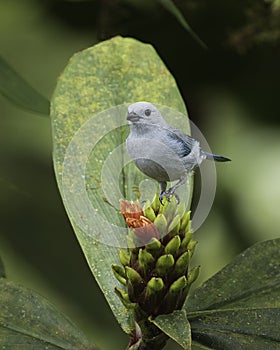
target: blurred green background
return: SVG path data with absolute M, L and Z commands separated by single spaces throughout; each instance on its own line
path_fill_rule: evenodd
M 112 1 L 0 0 L 0 40 L 1 54 L 28 82 L 45 96 L 51 98 L 57 78 L 73 53 L 115 35 L 131 36 L 153 45 L 175 78 L 187 105 L 190 117 L 205 135 L 213 151 L 230 157 L 233 161 L 225 166 L 217 166 L 217 193 L 210 215 L 196 234 L 199 243 L 194 262 L 202 265 L 200 283 L 220 269 L 237 254 L 257 241 L 279 237 L 280 179 L 280 111 L 279 107 L 280 17 L 280 0 L 230 0 L 226 1 L 188 0 L 174 1 L 196 33 L 208 45 L 208 50 L 203 49 L 180 24 L 176 18 L 163 7 L 159 1 L 124 0 Z M 124 349 L 127 343 L 127 336 L 122 333 L 91 274 L 64 211 L 56 185 L 52 164 L 51 128 L 49 119 L 21 110 L 0 96 L 0 157 L 1 161 L 0 184 L 0 253 L 5 263 L 8 277 L 41 293 L 68 315 L 83 329 L 91 340 L 103 349 Z M 169 349 L 178 348 L 171 342 Z

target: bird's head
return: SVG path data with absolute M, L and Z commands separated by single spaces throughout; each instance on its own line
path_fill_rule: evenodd
M 128 112 L 127 119 L 130 124 L 154 124 L 158 125 L 163 124 L 164 120 L 157 108 L 152 104 L 148 102 L 137 102 L 133 104 L 131 104 L 128 108 Z

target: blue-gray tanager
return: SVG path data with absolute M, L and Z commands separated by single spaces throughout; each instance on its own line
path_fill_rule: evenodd
M 126 141 L 126 145 L 129 156 L 132 158 L 136 165 L 143 173 L 159 182 L 160 188 L 160 200 L 161 202 L 165 194 L 168 201 L 173 194 L 179 200 L 174 191 L 186 182 L 189 174 L 205 159 L 210 159 L 222 162 L 230 161 L 230 159 L 219 155 L 207 153 L 200 148 L 199 142 L 167 123 L 154 105 L 148 102 L 137 102 L 128 106 L 128 111 L 127 120 L 130 126 L 130 133 Z M 166 191 L 167 181 L 179 180 L 176 184 Z

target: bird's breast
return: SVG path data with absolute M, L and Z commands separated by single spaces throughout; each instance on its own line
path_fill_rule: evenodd
M 178 155 L 175 150 L 167 146 L 164 141 L 155 137 L 148 137 L 147 135 L 144 137 L 128 137 L 126 143 L 127 150 L 129 155 L 139 169 L 148 176 L 159 181 L 171 181 L 179 179 L 186 171 L 183 160 Z

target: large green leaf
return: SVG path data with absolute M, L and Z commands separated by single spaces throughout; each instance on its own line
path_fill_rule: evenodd
M 20 107 L 40 114 L 49 115 L 49 101 L 44 97 L 29 84 L 0 56 L 0 93 L 8 99 L 13 103 Z
M 8 350 L 47 350 L 63 350 L 93 350 L 97 348 L 90 344 L 86 338 L 72 322 L 62 314 L 51 304 L 45 299 L 34 292 L 24 288 L 0 278 L 0 348 Z
M 191 330 L 190 326 L 185 310 L 175 310 L 172 314 L 162 315 L 157 316 L 156 318 L 151 320 L 155 325 L 171 338 L 181 345 L 183 349 L 187 350 L 191 350 Z
M 184 125 L 180 125 L 187 133 L 189 128 L 186 110 L 175 81 L 151 46 L 130 38 L 116 37 L 74 55 L 60 77 L 52 100 L 51 113 L 53 125 L 54 155 L 54 164 L 59 188 L 71 222 L 89 265 L 113 312 L 125 331 L 129 332 L 132 326 L 129 320 L 129 314 L 114 293 L 114 288 L 117 283 L 111 273 L 111 264 L 119 262 L 117 246 L 122 246 L 125 241 L 126 230 L 119 212 L 119 198 L 135 199 L 138 192 L 138 185 L 142 186 L 140 182 L 145 178 L 127 158 L 124 142 L 129 132 L 125 118 L 127 111 L 127 104 L 145 100 L 156 104 L 169 106 L 163 108 L 165 117 L 177 125 L 181 121 Z M 191 193 L 188 185 L 183 191 Z
M 189 315 L 189 320 L 191 324 L 192 334 L 193 339 L 201 343 L 210 347 L 210 349 L 249 349 L 256 350 L 267 349 L 271 350 L 280 348 L 280 334 L 279 330 L 280 318 L 280 308 L 235 308 L 228 309 L 199 312 Z
M 237 257 L 227 266 L 207 281 L 199 288 L 195 290 L 193 295 L 188 298 L 185 306 L 191 326 L 193 339 L 210 349 L 280 349 L 280 334 L 279 330 L 280 312 L 280 238 L 255 244 Z

